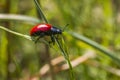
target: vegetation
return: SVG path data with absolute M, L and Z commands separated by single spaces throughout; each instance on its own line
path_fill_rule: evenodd
M 66 24 L 70 24 L 65 30 L 62 35 L 60 35 L 58 39 L 56 37 L 56 44 L 54 45 L 50 44 L 49 46 L 44 40 L 36 44 L 32 41 L 30 35 L 29 37 L 30 30 L 33 26 L 39 23 L 45 22 L 41 20 L 41 15 L 38 15 L 34 2 L 34 0 L 0 0 L 0 80 L 119 80 L 120 76 L 120 27 L 120 10 L 119 12 L 120 6 L 120 0 L 74 0 L 76 1 L 68 0 L 39 0 L 41 8 L 48 21 L 53 25 L 63 29 Z M 50 37 L 44 37 L 48 39 Z M 61 55 L 61 51 L 63 52 Z M 66 60 L 68 63 L 67 65 Z M 70 58 L 70 62 L 69 59 L 67 59 Z

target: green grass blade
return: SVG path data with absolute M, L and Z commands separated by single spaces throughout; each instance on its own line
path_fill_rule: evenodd
M 46 18 L 41 9 L 37 0 L 34 0 L 36 7 L 40 15 L 41 17 L 42 15 L 42 17 L 47 24 L 48 22 Z
M 74 75 L 73 70 L 69 57 L 68 53 L 67 48 L 64 43 L 64 42 L 63 38 L 61 41 L 59 40 L 55 37 L 54 37 L 57 44 L 59 48 L 62 53 L 62 54 L 64 57 L 69 66 L 70 74 L 70 80 L 75 80 L 74 77 L 75 79 Z
M 32 40 L 30 36 L 19 33 L 11 30 L 2 26 L 0 26 L 0 29 L 4 30 L 8 32 L 18 36 L 23 37 L 29 40 Z
M 108 56 L 115 62 L 120 66 L 120 58 L 119 58 L 113 54 L 116 54 L 114 53 L 111 51 L 110 51 L 97 43 L 81 35 L 74 32 L 68 32 L 70 35 L 79 40 L 97 49 L 102 52 L 106 55 Z

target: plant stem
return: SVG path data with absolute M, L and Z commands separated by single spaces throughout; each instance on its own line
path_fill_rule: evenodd
M 46 18 L 41 9 L 37 0 L 34 0 L 34 1 L 36 5 L 36 7 L 40 15 L 45 22 L 45 23 L 49 23 L 48 22 Z
M 48 45 L 45 44 L 46 55 L 49 67 L 50 67 L 50 72 L 51 80 L 56 80 L 55 77 L 55 76 L 52 64 L 51 63 L 51 57 Z
M 11 62 L 11 54 L 12 54 L 10 49 L 11 45 L 11 35 L 9 35 L 8 31 L 7 34 L 7 38 L 8 42 L 7 47 L 7 56 L 6 54 L 7 58 L 7 63 L 6 64 L 7 68 L 6 72 L 7 71 L 6 79 L 9 80 L 11 80 L 12 79 L 11 74 L 9 70 L 9 66 Z M 5 7 L 4 11 L 5 9 L 5 13 L 8 13 L 9 15 L 10 12 L 11 0 L 6 0 Z M 6 21 L 4 21 L 4 25 L 8 27 L 9 29 L 10 27 L 10 22 Z
M 32 40 L 30 36 L 19 33 L 6 28 L 2 26 L 0 26 L 0 29 L 4 30 L 15 35 L 23 37 L 29 40 Z
M 75 80 L 74 77 L 73 69 L 71 64 L 70 61 L 69 56 L 67 52 L 68 51 L 65 51 L 62 47 L 62 45 L 56 37 L 54 37 L 56 41 L 56 42 L 58 45 L 62 53 L 62 54 L 64 57 L 69 66 L 70 70 L 69 68 L 70 72 L 70 79 Z

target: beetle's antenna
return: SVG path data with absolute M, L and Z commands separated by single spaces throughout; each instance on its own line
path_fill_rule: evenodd
M 37 0 L 34 0 L 34 2 L 39 13 L 42 17 L 45 22 L 48 23 L 48 22 L 41 9 Z
M 70 24 L 66 24 L 62 30 L 64 33 L 64 31 L 68 26 Z

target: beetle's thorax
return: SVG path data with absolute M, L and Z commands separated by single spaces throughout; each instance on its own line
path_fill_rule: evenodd
M 52 34 L 62 34 L 62 30 L 58 28 L 54 27 L 51 27 L 51 30 Z

